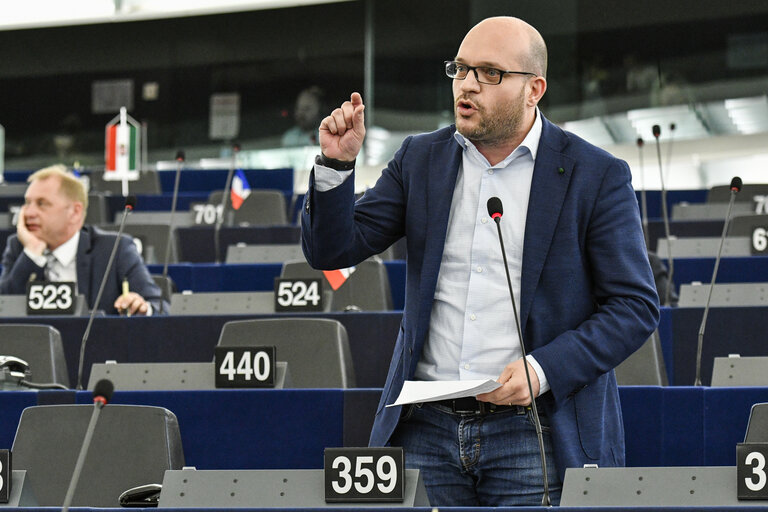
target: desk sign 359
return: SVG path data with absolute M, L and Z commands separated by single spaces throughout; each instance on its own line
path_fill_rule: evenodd
M 404 502 L 404 460 L 402 448 L 394 447 L 384 448 L 326 448 L 324 456 L 325 502 Z

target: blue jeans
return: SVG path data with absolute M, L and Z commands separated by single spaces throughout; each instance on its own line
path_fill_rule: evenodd
M 420 469 L 431 506 L 494 506 L 541 505 L 543 493 L 543 480 L 540 453 L 532 412 L 527 412 L 522 408 L 490 413 L 484 416 L 451 412 L 447 407 L 427 403 L 408 406 L 390 440 L 391 446 L 402 446 L 404 450 L 406 467 Z M 541 419 L 547 466 L 551 504 L 559 504 L 561 485 L 555 466 L 550 433 L 547 419 L 542 414 Z

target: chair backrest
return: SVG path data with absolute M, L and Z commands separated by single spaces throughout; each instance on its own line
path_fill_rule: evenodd
M 711 307 L 758 306 L 768 305 L 768 283 L 715 283 L 710 303 Z M 709 283 L 702 284 L 681 284 L 678 307 L 704 307 L 709 293 Z
M 159 176 L 155 170 L 144 170 L 139 173 L 139 179 L 135 181 L 128 181 L 129 194 L 159 194 L 162 192 L 160 184 Z M 107 181 L 103 179 L 104 173 L 103 169 L 90 172 L 90 186 L 93 191 L 109 193 L 113 195 L 122 195 L 122 181 L 118 180 L 112 181 Z
M 140 249 L 140 253 L 146 264 L 163 264 L 165 257 L 167 244 L 171 242 L 171 247 L 169 259 L 169 263 L 178 263 L 178 257 L 177 238 L 175 230 L 169 238 L 169 226 L 160 224 L 126 224 L 124 227 L 124 233 L 139 241 Z M 101 226 L 104 230 L 117 232 L 119 227 L 116 225 Z
M 109 222 L 107 215 L 107 204 L 105 195 L 103 193 L 93 192 L 88 194 L 88 208 L 86 214 L 85 223 L 91 225 L 101 225 Z
M 294 388 L 349 388 L 355 385 L 354 372 L 346 329 L 338 320 L 315 318 L 274 318 L 228 322 L 223 325 L 218 344 L 222 346 L 276 346 L 276 360 L 287 362 Z
M 177 292 L 177 288 L 175 283 L 171 277 L 167 276 L 163 277 L 162 274 L 150 274 L 154 282 L 161 290 L 162 294 L 162 298 L 166 301 L 170 303 L 173 294 Z
M 161 483 L 166 470 L 180 469 L 185 465 L 178 422 L 174 413 L 160 407 L 121 405 L 108 405 L 101 412 L 82 471 L 81 477 L 72 502 L 72 506 L 105 507 L 119 507 L 118 496 L 129 488 L 151 483 Z M 93 405 L 51 405 L 29 407 L 22 412 L 12 449 L 14 469 L 27 470 L 27 478 L 24 485 L 32 485 L 32 493 L 38 506 L 61 506 L 92 414 Z
M 733 217 L 730 222 L 727 235 L 729 237 L 734 237 L 738 236 L 752 238 L 755 227 L 765 227 L 768 223 L 768 215 L 762 214 L 759 215 L 755 214 L 740 214 Z
M 300 244 L 240 244 L 236 245 L 231 245 L 227 248 L 226 263 L 281 263 L 292 260 L 300 260 L 304 258 L 301 246 Z
M 768 403 L 754 403 L 751 409 L 744 442 L 749 443 L 763 443 L 768 442 Z
M 36 324 L 0 324 L 0 355 L 9 355 L 23 359 L 28 363 L 31 373 L 29 380 L 36 383 L 58 383 L 69 387 L 69 375 L 63 349 L 62 339 L 59 331 L 52 326 Z
M 663 357 L 658 331 L 654 331 L 650 338 L 635 352 L 619 365 L 615 370 L 616 378 L 619 385 L 649 385 L 664 386 L 668 385 L 668 378 Z
M 202 293 L 174 293 L 171 298 L 170 315 L 209 315 L 232 314 L 259 314 L 274 313 L 274 292 L 204 292 Z
M 379 259 L 369 259 L 355 266 L 355 270 L 339 288 L 332 293 L 331 311 L 344 311 L 354 307 L 364 311 L 380 311 L 392 309 L 392 300 L 388 276 L 385 265 Z M 322 271 L 313 269 L 305 260 L 294 260 L 284 262 L 280 277 L 291 278 L 309 278 L 318 277 L 323 279 L 324 289 L 330 289 L 325 279 Z
M 256 226 L 283 225 L 287 224 L 287 207 L 285 197 L 282 192 L 274 190 L 252 190 L 250 194 L 243 202 L 239 209 L 233 211 L 233 225 L 238 226 L 249 225 Z
M 671 245 L 665 237 L 658 239 L 656 252 L 660 258 L 668 258 L 669 248 L 671 246 L 672 253 L 674 258 L 712 258 L 716 257 L 720 244 L 720 237 L 697 237 L 671 238 Z M 743 257 L 750 256 L 750 251 L 751 239 L 747 237 L 726 237 L 723 242 L 722 257 Z
M 764 195 L 768 194 L 768 184 L 763 183 L 761 184 L 743 184 L 740 193 L 736 194 L 735 201 L 752 203 L 754 195 Z M 731 193 L 730 184 L 711 186 L 708 192 L 706 201 L 709 203 L 725 203 L 729 202 Z

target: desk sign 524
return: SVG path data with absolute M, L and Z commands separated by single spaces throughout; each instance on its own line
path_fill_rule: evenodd
M 323 311 L 323 301 L 321 279 L 317 278 L 298 278 L 294 279 L 286 278 L 275 278 L 275 312 L 294 312 Z
M 386 448 L 326 448 L 324 456 L 325 502 L 402 502 L 404 498 L 404 460 L 402 448 L 388 447 Z
M 275 387 L 275 346 L 249 347 L 244 346 L 234 347 L 217 346 L 214 353 L 215 383 L 216 388 L 255 388 Z

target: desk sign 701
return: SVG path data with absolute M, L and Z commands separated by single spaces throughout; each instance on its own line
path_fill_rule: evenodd
M 404 460 L 402 448 L 387 447 L 385 448 L 326 448 L 324 454 L 325 502 L 404 502 Z

